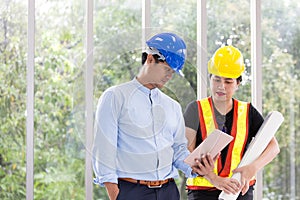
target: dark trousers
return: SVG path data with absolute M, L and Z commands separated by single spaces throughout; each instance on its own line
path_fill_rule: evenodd
M 218 200 L 219 194 L 222 192 L 219 190 L 214 190 L 210 191 L 204 190 L 188 190 L 188 200 Z M 243 196 L 240 194 L 237 199 L 238 200 L 253 200 L 253 190 L 254 190 L 253 186 L 250 186 L 248 192 Z
M 177 187 L 175 181 L 172 181 L 161 186 L 163 187 L 159 188 L 148 188 L 148 186 L 140 184 L 137 184 L 121 180 L 120 179 L 118 184 L 120 191 L 117 200 L 179 200 L 180 198 L 179 192 Z

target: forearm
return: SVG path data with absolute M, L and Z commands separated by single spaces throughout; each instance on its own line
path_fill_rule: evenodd
M 213 171 L 212 171 L 208 173 L 203 176 L 204 178 L 208 180 L 211 184 L 215 185 L 216 181 L 218 177 Z
M 278 143 L 275 137 L 273 137 L 273 138 L 268 145 L 261 155 L 250 165 L 256 169 L 256 172 L 263 168 L 265 166 L 273 160 L 277 155 L 280 151 Z
M 192 169 L 189 165 L 184 162 L 184 160 L 189 154 L 189 152 L 186 147 L 186 144 L 182 144 L 181 146 L 175 148 L 173 147 L 174 152 L 173 157 L 173 163 L 175 167 L 184 173 L 186 177 L 193 177 L 192 170 Z
M 194 130 L 188 127 L 186 127 L 185 132 L 186 136 L 185 134 L 188 143 L 187 146 L 188 150 L 191 152 L 195 149 L 196 145 L 196 135 L 198 133 Z
M 213 172 L 207 173 L 209 174 L 204 175 L 204 179 L 205 178 L 218 189 L 223 191 L 228 194 L 234 194 L 238 193 L 240 188 L 240 184 L 237 180 L 229 178 L 221 177 L 217 175 Z
M 268 145 L 261 155 L 253 162 L 250 164 L 233 170 L 233 173 L 241 173 L 241 179 L 240 179 L 242 186 L 242 194 L 244 194 L 248 191 L 249 187 L 249 183 L 252 178 L 257 174 L 257 172 L 273 160 L 280 151 L 277 141 L 274 136 L 273 138 Z
M 105 182 L 104 184 L 106 188 L 106 190 L 110 200 L 116 200 L 119 193 L 119 189 L 117 184 L 108 182 Z

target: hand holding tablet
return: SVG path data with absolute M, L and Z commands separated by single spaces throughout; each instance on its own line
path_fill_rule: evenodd
M 218 153 L 228 145 L 233 139 L 233 137 L 217 129 L 216 129 L 211 133 L 210 133 L 206 139 L 187 157 L 184 161 L 185 162 L 191 166 L 195 166 L 196 164 L 195 160 L 196 158 L 200 160 L 202 155 L 206 155 L 208 153 L 210 154 L 212 158 L 213 158 L 218 155 Z

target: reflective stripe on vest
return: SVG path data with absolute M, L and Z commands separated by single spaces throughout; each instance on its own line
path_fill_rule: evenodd
M 221 158 L 220 156 L 215 165 L 214 172 L 222 177 L 230 177 L 232 174 L 232 170 L 236 168 L 241 160 L 248 136 L 248 121 L 249 103 L 245 102 L 238 101 L 234 99 L 234 106 L 232 127 L 231 134 L 235 139 L 229 144 L 228 151 L 224 168 L 220 162 Z M 198 109 L 200 126 L 202 137 L 203 139 L 207 137 L 213 130 L 218 128 L 215 118 L 213 106 L 211 97 L 209 97 L 196 102 L 198 103 Z M 198 177 L 194 178 L 188 178 L 186 184 L 187 184 L 187 188 L 195 186 L 199 186 L 205 188 L 205 189 L 214 187 L 209 181 L 202 177 Z

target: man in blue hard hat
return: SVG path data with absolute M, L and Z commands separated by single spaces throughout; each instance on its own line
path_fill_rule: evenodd
M 95 136 L 93 150 L 93 168 L 96 176 L 95 183 L 106 187 L 108 195 L 111 200 L 120 199 L 126 199 L 131 200 L 135 199 L 152 200 L 156 199 L 167 200 L 180 200 L 179 192 L 174 180 L 178 175 L 177 169 L 181 170 L 188 177 L 193 177 L 192 168 L 183 162 L 189 153 L 186 142 L 185 133 L 185 127 L 180 104 L 159 90 L 172 78 L 174 73 L 183 76 L 182 70 L 186 57 L 186 46 L 184 41 L 178 36 L 172 33 L 161 33 L 154 36 L 146 42 L 147 46 L 142 55 L 142 67 L 138 75 L 132 80 L 126 83 L 107 89 L 102 95 L 99 100 L 95 117 Z

